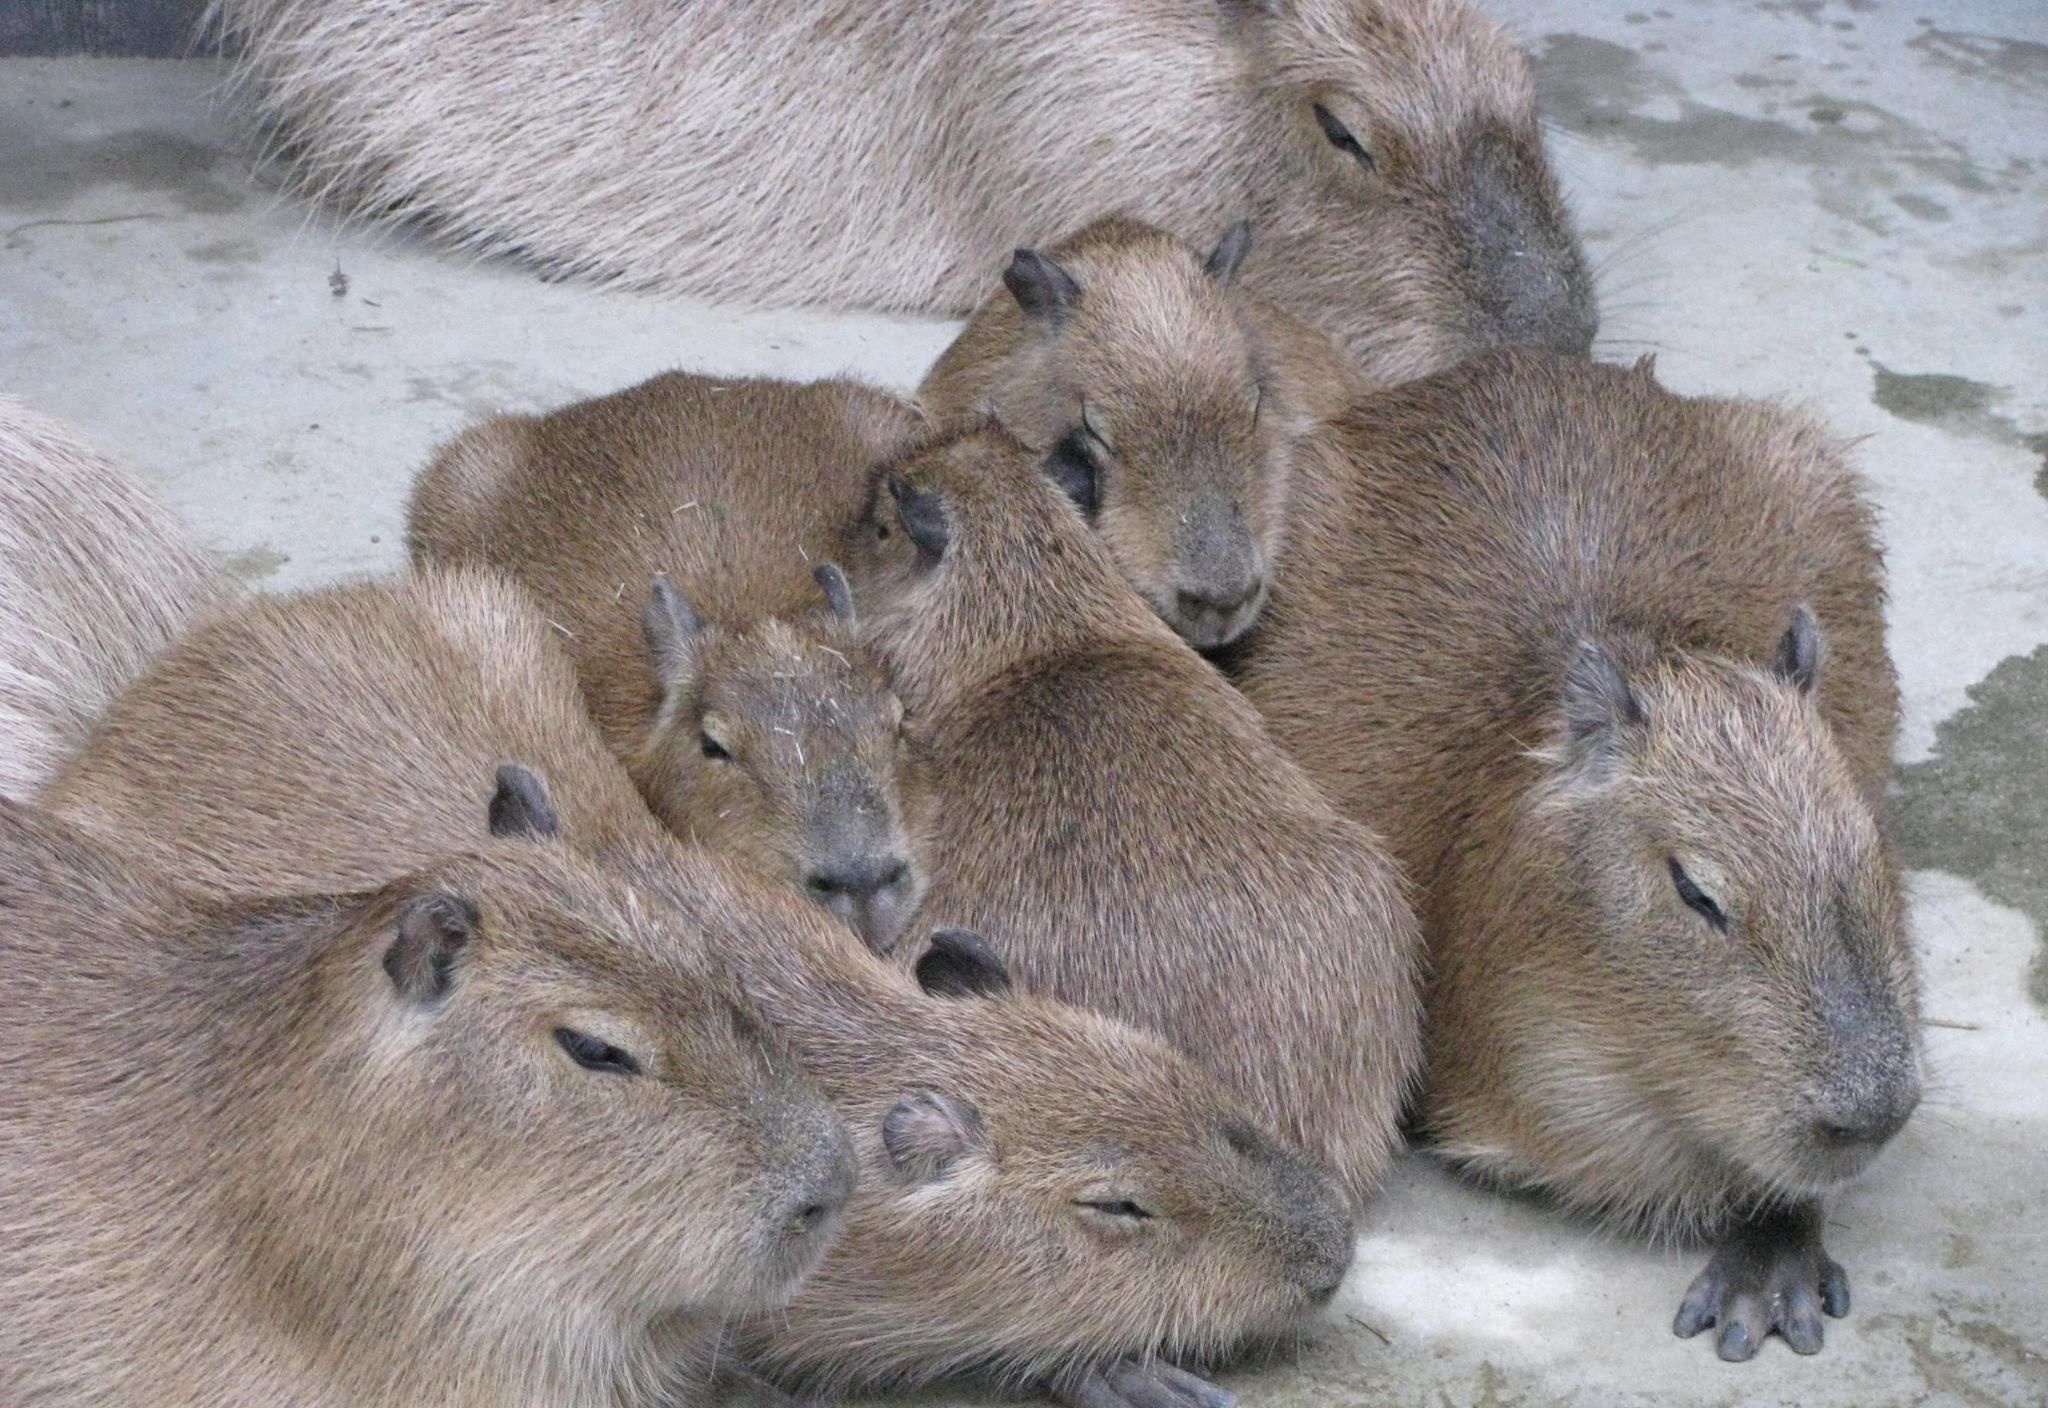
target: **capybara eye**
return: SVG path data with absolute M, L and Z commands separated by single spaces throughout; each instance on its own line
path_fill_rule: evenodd
M 632 1055 L 593 1036 L 568 1028 L 556 1028 L 553 1034 L 563 1050 L 580 1066 L 588 1070 L 636 1076 L 643 1068 Z
M 731 755 L 728 749 L 707 732 L 700 735 L 701 754 L 708 759 L 721 761 L 730 760 Z
M 1720 930 L 1726 930 L 1728 922 L 1725 912 L 1715 900 L 1703 892 L 1693 881 L 1677 860 L 1673 858 L 1668 860 L 1669 869 L 1676 889 L 1682 901 Z
M 1134 1221 L 1144 1221 L 1152 1219 L 1155 1214 L 1133 1201 L 1125 1199 L 1107 1200 L 1077 1200 L 1076 1205 L 1106 1217 Z
M 1332 144 L 1351 155 L 1368 170 L 1376 170 L 1376 161 L 1344 125 L 1340 122 L 1325 108 L 1318 104 L 1314 106 L 1314 113 L 1320 127 Z

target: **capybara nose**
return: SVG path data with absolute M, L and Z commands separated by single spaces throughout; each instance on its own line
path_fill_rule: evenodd
M 1230 643 L 1244 633 L 1254 618 L 1264 596 L 1265 585 L 1262 577 L 1254 576 L 1224 585 L 1206 584 L 1197 587 L 1176 589 L 1175 600 L 1177 620 L 1173 621 L 1179 634 L 1198 649 L 1213 649 Z
M 1823 1110 L 1813 1123 L 1815 1139 L 1825 1146 L 1847 1150 L 1865 1147 L 1873 1149 L 1885 1143 L 1901 1129 L 1917 1107 L 1921 1094 L 1917 1075 L 1870 1090 L 1853 1099 Z
M 828 1235 L 836 1228 L 850 1201 L 856 1186 L 856 1166 L 850 1145 L 842 1140 L 829 1160 L 790 1194 L 783 1224 L 790 1235 L 804 1237 Z
M 893 945 L 907 916 L 913 879 L 910 863 L 900 855 L 886 854 L 813 870 L 805 882 L 813 898 L 855 929 L 871 949 L 885 954 Z

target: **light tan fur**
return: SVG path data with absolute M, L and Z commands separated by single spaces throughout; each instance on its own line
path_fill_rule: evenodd
M 761 379 L 710 379 L 674 373 L 542 416 L 499 416 L 467 431 L 440 451 L 414 487 L 407 536 L 415 563 L 472 564 L 500 569 L 533 593 L 574 661 L 592 714 L 654 811 L 677 834 L 754 861 L 849 917 L 872 942 L 891 943 L 922 889 L 913 828 L 905 824 L 911 779 L 899 781 L 901 712 L 881 664 L 855 640 L 852 623 L 824 610 L 803 544 L 815 525 L 757 529 L 784 501 L 812 502 L 802 486 L 824 465 L 863 468 L 895 451 L 922 427 L 921 417 L 895 398 L 844 379 L 805 386 Z M 669 626 L 665 643 L 650 636 L 650 580 L 670 582 L 700 630 Z M 846 875 L 874 886 L 850 901 Z
M 1293 1324 L 1332 1288 L 1350 1259 L 1349 1213 L 1326 1175 L 1258 1133 L 1240 1105 L 1162 1041 L 1031 996 L 969 1000 L 928 994 L 781 887 L 675 841 L 653 819 L 589 722 L 558 638 L 519 591 L 485 573 L 422 571 L 409 583 L 367 584 L 257 603 L 177 643 L 117 704 L 52 797 L 76 817 L 233 885 L 252 877 L 314 885 L 415 864 L 444 845 L 435 818 L 476 815 L 498 760 L 517 757 L 547 777 L 564 839 L 594 853 L 692 931 L 712 935 L 761 1009 L 853 1127 L 863 1169 L 848 1232 L 800 1297 L 744 1333 L 747 1352 L 779 1377 L 827 1388 L 913 1383 L 968 1370 L 1009 1382 L 1080 1383 L 1128 1354 L 1219 1352 Z M 882 1138 L 891 1115 L 929 1089 L 966 1112 L 957 1145 L 924 1169 L 901 1166 Z M 1089 1199 L 1136 1199 L 1158 1213 L 1135 1231 L 1080 1204 Z M 921 1148 L 937 1136 L 913 1120 Z
M 0 795 L 29 799 L 78 745 L 110 698 L 141 669 L 151 655 L 196 616 L 233 596 L 233 582 L 187 542 L 173 515 L 140 485 L 62 426 L 0 396 Z
M 1194 1055 L 1284 1133 L 1329 1161 L 1356 1198 L 1373 1190 L 1396 1141 L 1395 1122 L 1417 1066 L 1416 926 L 1397 873 L 1373 833 L 1339 816 L 1266 734 L 1255 712 L 1146 607 L 1027 448 L 990 428 L 947 439 L 883 469 L 869 514 L 850 530 L 845 552 L 867 594 L 870 632 L 891 658 L 944 825 L 934 827 L 926 915 L 983 929 L 1029 984 L 1155 1030 Z M 937 519 L 948 539 L 937 552 L 911 526 Z
M 815 1261 L 839 1219 L 799 1217 L 826 1183 L 836 1211 L 850 1182 L 845 1132 L 822 1097 L 741 1013 L 739 985 L 661 915 L 559 844 L 485 840 L 478 815 L 478 850 L 366 893 L 206 902 L 174 890 L 114 844 L 0 801 L 0 984 L 6 994 L 0 1032 L 0 1401 L 54 1408 L 402 1408 L 497 1408 L 510 1402 L 620 1408 L 701 1402 L 691 1371 L 722 1319 L 778 1302 Z M 552 1034 L 564 1023 L 602 1033 L 645 1064 L 637 1078 L 578 1069 Z
M 463 247 L 705 296 L 964 313 L 984 296 L 1012 246 L 1042 244 L 1100 215 L 1122 212 L 1203 244 L 1243 217 L 1258 229 L 1250 286 L 1329 332 L 1378 377 L 1413 376 L 1506 341 L 1586 350 L 1596 321 L 1590 279 L 1545 159 L 1528 64 L 1498 28 L 1461 0 L 1084 0 L 1059 6 L 992 0 L 937 6 L 906 0 L 801 6 L 745 0 L 499 0 L 491 5 L 367 0 L 216 0 L 211 13 L 242 50 L 240 70 L 282 122 L 300 180 L 364 214 L 411 217 Z M 1319 107 L 1357 149 L 1341 148 L 1318 119 Z
M 1918 1097 L 1917 975 L 1879 810 L 1899 711 L 1884 642 L 1882 569 L 1871 512 L 1840 448 L 1804 417 L 1758 402 L 1678 398 L 1658 388 L 1648 364 L 1627 371 L 1529 354 L 1498 354 L 1354 405 L 1302 460 L 1291 567 L 1239 663 L 1241 683 L 1279 738 L 1349 813 L 1384 833 L 1419 892 L 1431 961 L 1424 1124 L 1448 1156 L 1499 1182 L 1540 1187 L 1590 1213 L 1669 1232 L 1719 1232 L 1761 1207 L 1816 1198 L 1861 1168 Z M 1805 690 L 1775 661 L 1803 604 L 1818 622 L 1819 664 Z M 1860 1110 L 1875 1137 L 1834 1143 L 1828 1129 Z M 1723 918 L 1685 899 L 1680 873 Z
M 1256 621 L 1282 550 L 1294 441 L 1322 416 L 1348 403 L 1358 379 L 1337 349 L 1317 330 L 1235 285 L 1232 231 L 1208 257 L 1157 228 L 1114 217 L 1097 221 L 1036 256 L 1052 266 L 1038 278 L 1071 281 L 1071 308 L 1030 307 L 1034 268 L 1021 253 L 1006 277 L 1026 287 L 993 293 L 928 372 L 916 395 L 920 405 L 941 425 L 962 429 L 992 416 L 1035 453 L 1060 458 L 1059 471 L 1126 577 L 1176 631 L 1200 650 L 1229 644 Z

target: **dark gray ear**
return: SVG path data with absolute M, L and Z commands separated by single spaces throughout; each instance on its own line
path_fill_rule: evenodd
M 1611 749 L 1623 729 L 1645 723 L 1647 715 L 1640 701 L 1607 651 L 1592 641 L 1581 641 L 1564 680 L 1563 703 L 1569 758 L 1576 762 Z
M 984 1131 L 983 1119 L 973 1105 L 927 1089 L 903 1096 L 883 1119 L 882 1132 L 884 1146 L 895 1170 L 911 1183 L 929 1183 L 944 1177 L 953 1163 L 979 1145 Z
M 850 586 L 841 568 L 831 563 L 822 563 L 815 568 L 812 575 L 822 591 L 828 608 L 832 614 L 850 628 L 857 624 L 855 607 Z
M 905 533 L 930 562 L 942 558 L 950 544 L 950 523 L 942 497 L 935 491 L 917 488 L 898 475 L 888 479 L 888 488 L 897 505 L 899 519 Z
M 917 980 L 928 994 L 955 998 L 1000 996 L 1011 988 L 1011 976 L 1002 958 L 981 935 L 968 929 L 936 929 L 930 936 L 927 951 L 917 959 L 914 969 Z
M 386 951 L 382 965 L 401 998 L 417 1005 L 430 1005 L 442 999 L 449 990 L 455 958 L 475 934 L 481 921 L 477 911 L 468 901 L 452 893 L 437 891 L 411 897 L 399 907 L 396 936 Z
M 1055 327 L 1062 323 L 1081 293 L 1080 286 L 1063 268 L 1034 249 L 1020 248 L 1014 252 L 1012 263 L 1004 272 L 1003 281 L 1027 316 Z
M 489 806 L 489 829 L 491 835 L 499 837 L 552 837 L 558 833 L 559 823 L 546 784 L 536 773 L 520 764 L 504 764 L 496 772 L 496 789 Z
M 1816 621 L 1807 605 L 1801 604 L 1794 608 L 1789 626 L 1778 643 L 1772 666 L 1773 672 L 1781 679 L 1795 686 L 1802 694 L 1811 693 L 1816 682 L 1822 651 L 1822 642 Z
M 660 573 L 653 578 L 642 622 L 652 670 L 663 689 L 673 689 L 687 682 L 693 670 L 697 635 L 703 630 L 703 623 L 689 603 Z
M 1208 257 L 1204 267 L 1209 276 L 1226 285 L 1234 283 L 1239 267 L 1251 248 L 1251 222 L 1244 219 L 1230 229 Z

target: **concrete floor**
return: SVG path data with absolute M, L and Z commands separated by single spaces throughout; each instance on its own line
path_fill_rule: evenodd
M 1831 1247 L 1855 1280 L 1856 1310 L 1812 1360 L 1772 1342 L 1752 1364 L 1726 1365 L 1666 1327 L 1700 1255 L 1606 1237 L 1542 1209 L 1465 1189 L 1422 1159 L 1406 1159 L 1370 1218 L 1356 1273 L 1324 1327 L 1284 1363 L 1228 1377 L 1249 1408 L 1320 1404 L 2045 1404 L 2048 1391 L 2048 990 L 2048 184 L 2048 13 L 2037 0 L 1901 5 L 1895 0 L 1701 0 L 1633 13 L 1554 0 L 1495 0 L 1538 56 L 1557 159 L 1605 275 L 1609 356 L 1658 350 L 1660 375 L 1677 390 L 1784 394 L 1816 403 L 1858 450 L 1886 516 L 1893 584 L 1892 642 L 1907 693 L 1897 799 L 1929 984 L 1930 1098 L 1897 1146 L 1833 1212 Z M 253 158 L 259 135 L 218 93 L 219 70 L 202 63 L 0 61 L 0 388 L 65 419 L 152 478 L 241 577 L 277 589 L 398 564 L 403 491 L 431 446 L 483 411 L 544 406 L 675 366 L 808 377 L 844 369 L 906 387 L 952 334 L 946 322 L 732 309 L 542 283 L 518 268 L 465 265 L 386 232 L 350 231 L 274 190 Z

